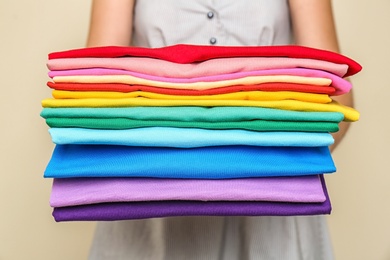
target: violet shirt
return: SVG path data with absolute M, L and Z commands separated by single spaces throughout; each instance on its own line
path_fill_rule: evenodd
M 60 207 L 110 202 L 152 201 L 171 200 L 225 201 L 269 201 L 292 202 L 321 202 L 325 201 L 325 197 L 319 176 L 314 175 L 312 176 L 286 177 L 272 178 L 255 178 L 233 179 L 214 180 L 202 179 L 173 179 L 151 178 L 70 178 L 54 179 L 50 200 L 51 207 Z

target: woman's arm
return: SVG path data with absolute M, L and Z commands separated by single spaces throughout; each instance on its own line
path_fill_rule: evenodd
M 87 42 L 87 47 L 98 46 L 108 46 L 112 45 L 123 46 L 129 46 L 131 42 L 132 26 L 134 0 L 93 0 L 92 3 L 90 24 Z
M 339 48 L 332 10 L 331 0 L 289 0 L 290 9 L 293 28 L 295 40 L 295 44 L 333 51 L 335 52 L 339 52 Z M 333 135 L 335 139 L 335 143 L 331 147 L 331 151 L 337 146 L 349 128 L 349 123 L 341 122 L 339 131 Z M 353 99 L 352 92 L 341 96 L 331 97 L 340 103 L 353 108 Z

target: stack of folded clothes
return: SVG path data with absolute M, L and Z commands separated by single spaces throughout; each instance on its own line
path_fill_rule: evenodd
M 352 122 L 358 120 L 360 114 L 352 108 L 338 104 L 330 97 L 349 93 L 351 85 L 344 77 L 354 75 L 362 69 L 358 63 L 342 55 L 322 50 L 297 46 L 235 47 L 177 45 L 154 49 L 131 47 L 99 47 L 71 50 L 49 54 L 48 66 L 52 80 L 47 85 L 53 89 L 53 98 L 43 100 L 42 116 L 50 127 L 49 131 L 56 147 L 45 171 L 45 177 L 54 179 L 50 203 L 54 208 L 53 215 L 56 221 L 95 220 L 118 220 L 160 217 L 205 215 L 212 216 L 256 216 L 269 215 L 280 216 L 330 214 L 331 207 L 324 180 L 323 174 L 335 172 L 335 166 L 328 148 L 333 142 L 331 132 L 338 132 L 338 124 L 343 120 Z

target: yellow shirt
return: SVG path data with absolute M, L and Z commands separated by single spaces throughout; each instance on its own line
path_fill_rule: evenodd
M 125 93 L 119 92 L 88 91 L 66 91 L 54 90 L 52 93 L 56 99 L 74 99 L 97 98 L 117 99 L 130 98 L 141 98 L 171 100 L 252 100 L 263 101 L 286 100 L 295 100 L 319 103 L 328 103 L 333 100 L 326 94 L 317 94 L 288 91 L 277 91 L 273 92 L 265 91 L 250 91 L 229 93 L 225 94 L 207 95 L 174 95 L 160 94 L 151 92 L 137 91 Z

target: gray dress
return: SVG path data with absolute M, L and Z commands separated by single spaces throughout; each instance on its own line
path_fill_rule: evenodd
M 183 260 L 201 259 L 206 260 L 244 260 L 248 259 L 300 260 L 304 259 L 311 260 L 333 259 L 331 246 L 325 216 L 307 216 L 305 217 L 178 217 L 98 223 L 90 253 L 90 260 L 124 259 Z M 291 27 L 287 0 L 138 0 L 135 5 L 134 16 L 133 45 L 137 46 L 156 47 L 184 43 L 203 45 L 276 45 L 289 44 L 291 40 Z

